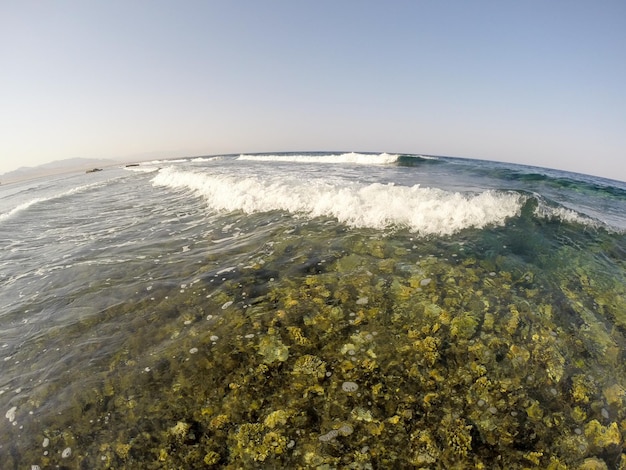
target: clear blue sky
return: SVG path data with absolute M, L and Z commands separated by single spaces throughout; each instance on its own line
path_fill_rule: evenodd
M 124 159 L 240 152 L 309 150 L 384 151 L 472 157 L 552 167 L 626 180 L 626 1 L 533 0 L 453 1 L 276 0 L 170 1 L 18 1 L 0 0 L 0 173 L 53 160 L 78 157 Z

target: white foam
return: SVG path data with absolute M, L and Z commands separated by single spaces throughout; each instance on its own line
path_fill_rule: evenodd
M 363 154 L 351 152 L 351 153 L 324 155 L 241 155 L 236 159 L 240 160 L 261 161 L 288 162 L 309 163 L 333 163 L 331 164 L 345 163 L 369 165 L 381 165 L 394 163 L 398 160 L 399 156 L 385 153 L 379 154 Z
M 0 214 L 0 221 L 6 220 L 15 214 L 26 209 L 31 206 L 40 202 L 48 200 L 50 198 L 36 198 L 21 204 L 15 207 L 9 211 L 4 213 Z
M 12 209 L 4 213 L 0 214 L 0 222 L 7 219 L 20 212 L 38 203 L 57 199 L 90 190 L 97 186 L 103 186 L 107 182 L 96 182 L 98 183 L 84 184 L 67 190 L 52 196 L 44 197 L 37 197 L 17 205 Z
M 0 214 L 0 222 L 5 220 L 22 211 L 36 204 L 43 202 L 60 198 L 82 192 L 89 190 L 97 186 L 101 186 L 107 182 L 98 182 L 79 186 L 78 186 L 52 196 L 44 197 L 38 197 L 20 204 L 13 208 L 7 212 Z
M 167 168 L 160 171 L 152 180 L 154 185 L 187 190 L 205 199 L 210 209 L 217 211 L 242 211 L 246 213 L 265 212 L 279 210 L 310 217 L 332 217 L 349 226 L 379 229 L 406 228 L 423 235 L 448 235 L 469 227 L 480 228 L 489 225 L 502 225 L 507 218 L 519 215 L 524 199 L 519 193 L 488 191 L 475 194 L 466 194 L 416 186 L 398 186 L 391 184 L 365 184 L 353 182 L 329 182 L 319 179 L 304 181 L 284 176 L 263 179 L 256 177 L 240 178 L 233 176 L 204 174 Z
M 190 160 L 192 162 L 206 162 L 219 160 L 223 160 L 223 157 L 219 156 L 215 156 L 213 157 L 197 157 Z
M 124 166 L 124 170 L 129 171 L 142 173 L 146 173 L 158 171 L 159 168 L 153 167 L 146 167 L 138 166 L 130 167 L 126 166 L 125 168 Z
M 145 165 L 153 165 L 164 164 L 179 163 L 183 163 L 189 161 L 186 159 L 179 159 L 181 158 L 176 159 L 172 158 L 174 159 L 159 159 L 148 161 L 143 162 L 142 164 Z
M 604 224 L 594 219 L 562 206 L 555 207 L 549 206 L 541 202 L 536 208 L 534 212 L 536 217 L 547 219 L 557 219 L 565 222 L 583 225 L 590 227 L 598 228 Z

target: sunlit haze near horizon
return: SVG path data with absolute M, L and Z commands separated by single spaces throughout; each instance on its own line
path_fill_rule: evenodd
M 0 2 L 0 173 L 68 158 L 103 158 L 121 161 L 226 153 L 335 150 L 442 155 L 494 160 L 561 169 L 626 181 L 626 1 L 528 1 L 522 2 L 468 1 L 314 1 L 183 1 L 112 1 Z

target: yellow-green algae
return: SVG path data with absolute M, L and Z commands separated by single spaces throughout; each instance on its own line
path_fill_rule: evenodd
M 303 268 L 278 275 L 293 250 L 288 243 L 277 244 L 261 264 L 253 259 L 240 274 L 207 291 L 208 281 L 184 290 L 162 288 L 155 304 L 141 299 L 132 308 L 169 314 L 169 321 L 154 329 L 145 315 L 126 326 L 138 336 L 129 338 L 90 379 L 78 384 L 58 384 L 32 394 L 23 408 L 39 409 L 55 394 L 66 403 L 59 415 L 26 422 L 14 433 L 17 444 L 6 460 L 9 469 L 28 462 L 46 468 L 339 468 L 523 468 L 576 469 L 626 468 L 623 446 L 626 429 L 624 351 L 625 304 L 623 286 L 601 277 L 593 283 L 579 253 L 566 247 L 562 250 L 575 267 L 558 278 L 559 289 L 554 289 L 553 280 L 532 271 L 532 265 L 512 266 L 497 256 L 482 260 L 459 251 L 456 257 L 425 256 L 399 240 L 355 237 L 350 250 L 335 246 Z M 358 387 L 348 393 L 342 385 L 348 382 Z M 44 437 L 50 441 L 45 454 L 40 442 Z M 241 294 L 257 285 L 258 295 Z M 71 456 L 64 458 L 61 450 L 71 447 Z

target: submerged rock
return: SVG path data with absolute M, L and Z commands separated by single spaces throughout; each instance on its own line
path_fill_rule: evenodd
M 270 364 L 277 362 L 282 362 L 286 361 L 289 355 L 289 347 L 283 344 L 279 337 L 273 335 L 269 335 L 262 338 L 259 343 L 258 353 L 264 357 L 263 363 Z

